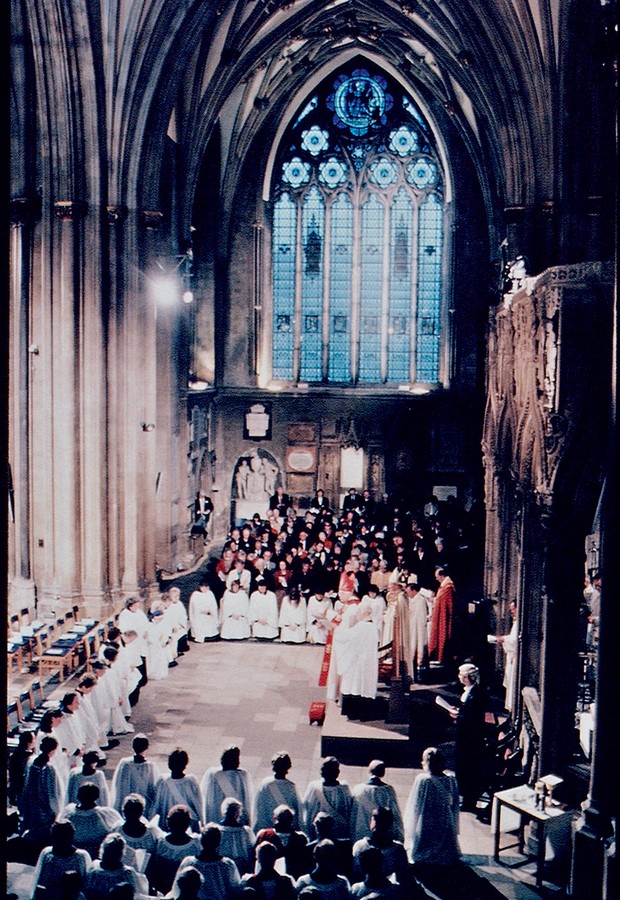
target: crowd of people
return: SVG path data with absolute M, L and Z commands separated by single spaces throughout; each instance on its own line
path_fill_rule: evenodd
M 340 779 L 338 759 L 324 759 L 319 779 L 308 784 L 303 795 L 288 777 L 293 763 L 286 752 L 273 756 L 273 774 L 255 790 L 234 746 L 223 751 L 220 767 L 206 771 L 200 780 L 189 770 L 189 754 L 180 746 L 171 751 L 165 774 L 148 758 L 149 738 L 134 734 L 131 755 L 120 760 L 108 785 L 104 772 L 107 750 L 118 744 L 118 736 L 135 732 L 130 717 L 146 683 L 167 677 L 193 643 L 246 639 L 334 645 L 328 694 L 336 699 L 352 695 L 373 696 L 377 675 L 358 648 L 365 646 L 376 662 L 380 649 L 391 651 L 403 673 L 419 678 L 428 664 L 447 665 L 453 660 L 454 584 L 449 573 L 465 570 L 472 525 L 457 503 L 431 500 L 417 516 L 403 513 L 384 496 L 376 504 L 367 492 L 349 491 L 337 516 L 319 490 L 305 516 L 296 515 L 280 487 L 272 498 L 266 522 L 257 515 L 240 528 L 232 527 L 219 558 L 185 607 L 178 586 L 169 587 L 144 612 L 140 598 L 130 597 L 93 661 L 56 708 L 46 710 L 36 732 L 24 732 L 9 762 L 9 799 L 19 812 L 19 825 L 11 840 L 10 857 L 35 865 L 34 898 L 171 897 L 227 898 L 242 895 L 265 897 L 415 897 L 415 866 L 458 861 L 459 793 L 468 793 L 442 770 L 445 762 L 436 748 L 429 748 L 403 815 L 380 760 L 370 763 L 368 781 L 352 788 Z
M 149 741 L 145 734 L 134 734 L 131 755 L 120 759 L 108 784 L 95 749 L 74 753 L 72 771 L 67 784 L 59 776 L 53 760 L 68 751 L 59 735 L 46 734 L 14 752 L 10 789 L 20 815 L 22 833 L 9 844 L 9 858 L 29 859 L 34 867 L 32 900 L 99 900 L 103 897 L 144 900 L 147 896 L 225 900 L 242 896 L 264 898 L 331 898 L 370 897 L 404 900 L 417 896 L 418 878 L 428 867 L 459 863 L 459 795 L 454 776 L 445 772 L 442 753 L 434 747 L 424 751 L 421 774 L 414 780 L 404 812 L 400 809 L 395 790 L 386 778 L 386 765 L 379 759 L 369 763 L 367 780 L 352 786 L 340 777 L 340 762 L 334 757 L 323 758 L 318 777 L 301 790 L 289 776 L 293 763 L 288 752 L 277 752 L 271 760 L 272 774 L 255 787 L 249 773 L 242 767 L 239 747 L 228 747 L 222 752 L 219 766 L 207 768 L 200 779 L 189 770 L 189 754 L 180 746 L 170 751 L 166 774 L 148 757 Z
M 458 620 L 455 580 L 470 578 L 478 537 L 475 516 L 467 511 L 452 496 L 442 503 L 434 496 L 414 514 L 391 502 L 386 493 L 376 502 L 368 491 L 348 490 L 340 509 L 334 511 L 320 489 L 303 515 L 291 506 L 291 499 L 279 486 L 271 499 L 266 519 L 256 513 L 251 520 L 231 528 L 219 558 L 214 561 L 199 588 L 189 598 L 189 629 L 195 641 L 246 640 L 325 644 L 334 628 L 341 622 L 345 604 L 362 602 L 370 606 L 379 648 L 392 648 L 399 654 L 395 664 L 403 674 L 421 680 L 428 665 L 450 666 L 456 659 L 455 624 Z M 395 630 L 399 645 L 394 649 Z

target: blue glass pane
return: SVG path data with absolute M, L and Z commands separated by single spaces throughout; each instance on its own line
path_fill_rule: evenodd
M 408 382 L 410 378 L 410 369 L 412 269 L 413 202 L 402 187 L 398 192 L 391 207 L 390 220 L 390 275 L 388 337 L 388 371 L 387 378 L 389 382 Z
M 300 379 L 306 381 L 320 381 L 322 377 L 323 288 L 325 224 L 325 214 L 324 201 L 317 187 L 312 187 L 304 199 L 302 206 L 302 234 L 303 256 L 301 299 L 300 368 Z
M 381 157 L 373 162 L 370 166 L 369 179 L 372 183 L 384 188 L 396 182 L 397 178 L 397 167 L 392 161 L 384 157 Z
M 419 209 L 418 260 L 418 280 L 416 352 L 416 381 L 437 382 L 439 375 L 439 352 L 442 279 L 443 207 L 435 195 L 430 195 Z
M 288 379 L 293 378 L 294 352 L 294 325 L 297 206 L 292 203 L 288 194 L 284 194 L 275 202 L 272 239 L 273 279 L 273 294 L 272 364 L 273 378 Z
M 331 226 L 329 300 L 330 319 L 329 340 L 328 373 L 328 381 L 349 381 L 351 374 L 350 348 L 351 344 L 351 296 L 352 274 L 353 222 L 353 206 L 348 196 L 340 193 L 331 208 Z
M 381 323 L 384 245 L 383 229 L 384 217 L 384 207 L 374 194 L 363 204 L 361 222 L 361 299 L 359 382 L 376 383 L 381 382 Z

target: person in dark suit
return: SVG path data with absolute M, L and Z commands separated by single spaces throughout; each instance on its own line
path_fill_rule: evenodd
M 269 510 L 276 510 L 282 518 L 286 518 L 289 507 L 290 509 L 291 503 L 290 497 L 284 490 L 281 485 L 276 488 L 276 492 L 270 497 L 269 504 Z
M 484 787 L 485 757 L 485 742 L 484 738 L 486 705 L 485 695 L 479 680 L 479 669 L 473 663 L 465 663 L 458 668 L 458 677 L 464 689 L 459 706 L 454 708 L 450 713 L 455 720 L 456 728 L 455 757 L 455 772 L 462 800 L 461 807 L 462 811 L 476 812 L 477 801 Z

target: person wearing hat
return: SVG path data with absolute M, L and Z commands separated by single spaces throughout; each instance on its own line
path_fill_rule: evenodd
M 260 640 L 274 640 L 279 635 L 278 622 L 278 606 L 275 593 L 269 590 L 264 576 L 260 575 L 256 578 L 256 590 L 250 595 L 248 617 L 252 631 L 252 636 Z
M 459 706 L 450 711 L 450 715 L 454 718 L 456 726 L 455 757 L 455 772 L 461 796 L 461 811 L 476 812 L 478 799 L 484 787 L 484 774 L 486 761 L 484 736 L 486 704 L 483 690 L 481 685 L 478 667 L 470 662 L 459 665 L 458 678 L 463 687 L 463 691 Z

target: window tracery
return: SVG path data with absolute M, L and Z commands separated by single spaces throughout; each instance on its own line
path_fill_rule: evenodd
M 272 376 L 276 380 L 374 385 L 440 381 L 441 312 L 444 293 L 444 175 L 431 131 L 420 109 L 396 81 L 371 68 L 349 65 L 324 81 L 286 131 L 276 159 L 273 189 L 272 258 L 273 283 Z

